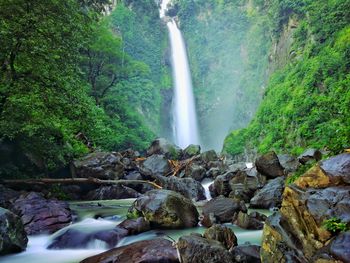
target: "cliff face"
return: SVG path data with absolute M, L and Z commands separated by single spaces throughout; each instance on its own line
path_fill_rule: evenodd
M 350 253 L 349 246 L 350 232 L 344 232 L 349 229 L 350 223 L 350 154 L 345 153 L 331 158 L 320 163 L 307 172 L 292 184 L 286 187 L 283 194 L 283 200 L 280 214 L 276 214 L 268 218 L 263 233 L 263 241 L 261 253 L 262 262 L 350 262 Z

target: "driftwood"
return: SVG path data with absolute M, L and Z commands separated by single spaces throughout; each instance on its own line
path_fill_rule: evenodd
M 155 183 L 150 181 L 140 180 L 103 180 L 95 178 L 90 177 L 88 178 L 75 178 L 53 179 L 49 178 L 35 179 L 24 179 L 4 180 L 0 180 L 0 184 L 55 184 L 101 184 L 99 185 L 108 184 L 148 184 L 152 186 L 157 189 L 162 189 L 162 187 Z
M 197 156 L 193 156 L 192 158 L 184 160 L 184 161 L 169 160 L 169 163 L 172 168 L 172 171 L 167 174 L 166 176 L 171 176 L 169 175 L 176 176 L 183 170 L 188 168 L 187 167 L 197 158 Z

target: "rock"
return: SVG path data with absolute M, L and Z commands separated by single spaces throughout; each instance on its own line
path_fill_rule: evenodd
M 128 235 L 128 230 L 120 227 L 115 228 L 110 230 L 90 231 L 84 231 L 71 228 L 67 230 L 53 239 L 52 243 L 48 247 L 48 249 L 79 249 L 88 248 L 92 245 L 97 241 L 104 242 L 106 248 L 112 248 L 116 246 L 121 239 Z
M 239 163 L 234 163 L 230 165 L 229 166 L 228 170 L 235 173 L 236 172 L 245 170 L 247 167 L 246 163 L 244 162 L 237 162 Z
M 141 184 L 130 184 L 129 187 L 133 189 L 142 194 L 154 189 L 151 185 L 143 183 L 139 183 Z M 149 178 L 144 178 L 139 172 L 135 171 L 132 171 L 130 172 L 124 176 L 124 179 L 129 180 L 146 180 Z
M 16 198 L 20 195 L 20 193 L 4 186 L 2 185 L 0 185 L 0 207 L 5 208 L 6 208 L 10 207 L 11 203 L 11 199 L 12 200 Z
M 147 156 L 150 156 L 155 154 L 159 155 L 163 155 L 168 159 L 176 160 L 180 157 L 182 152 L 180 148 L 177 146 L 167 141 L 167 140 L 163 138 L 159 138 L 157 139 L 151 143 L 151 145 L 147 151 Z
M 101 263 L 112 262 L 135 263 L 175 263 L 179 263 L 177 252 L 171 241 L 164 239 L 158 239 L 139 241 L 125 246 L 119 247 L 91 257 L 85 259 L 80 263 Z
M 212 196 L 217 196 L 222 195 L 226 197 L 229 196 L 229 195 L 232 190 L 230 183 L 230 180 L 234 177 L 236 173 L 230 171 L 222 175 L 217 176 L 212 186 L 211 193 L 212 191 Z
M 32 235 L 42 233 L 52 233 L 70 224 L 72 220 L 71 210 L 70 212 L 69 206 L 66 202 L 55 200 L 49 200 L 45 199 L 42 195 L 34 192 L 31 192 L 26 194 L 21 195 L 11 206 L 11 210 L 19 216 L 20 216 L 23 223 L 26 231 L 28 235 Z
M 350 232 L 348 231 L 349 232 L 342 233 L 337 236 L 330 244 L 329 246 L 330 254 L 335 258 L 345 263 L 350 263 Z
M 350 184 L 350 153 L 344 153 L 328 159 L 324 161 L 321 162 L 320 167 L 327 175 L 330 179 L 330 180 L 333 185 L 338 184 Z
M 87 200 L 106 200 L 119 199 L 136 198 L 140 195 L 137 191 L 131 188 L 124 186 L 120 184 L 115 184 L 117 185 L 106 186 L 102 186 L 97 189 L 91 191 L 87 194 L 86 199 Z
M 206 169 L 203 167 L 194 163 L 186 167 L 186 172 L 185 170 L 186 177 L 189 177 L 195 179 L 195 180 L 200 182 L 201 181 L 205 178 L 206 174 Z
M 284 175 L 284 170 L 280 163 L 278 158 L 275 152 L 271 151 L 263 155 L 256 159 L 255 164 L 257 169 L 261 174 L 266 176 L 267 178 L 272 179 Z
M 263 223 L 266 219 L 267 217 L 264 215 L 257 212 L 253 212 L 248 215 L 249 214 L 240 211 L 237 215 L 235 219 L 234 218 L 234 223 L 238 226 L 244 229 L 260 230 L 263 229 L 264 224 Z
M 237 246 L 237 238 L 234 233 L 231 229 L 225 226 L 214 224 L 214 225 L 207 229 L 205 231 L 203 235 L 206 239 L 210 240 L 214 240 L 218 241 L 228 249 L 233 248 L 231 247 Z
M 215 151 L 213 150 L 209 150 L 211 151 L 208 151 L 201 153 L 200 157 L 201 159 L 204 163 L 208 163 L 212 161 L 216 161 L 218 158 L 218 157 Z
M 250 207 L 253 208 L 269 209 L 275 207 L 280 207 L 282 202 L 282 194 L 284 189 L 285 181 L 285 177 L 279 177 L 270 181 L 261 189 L 256 192 L 254 196 L 250 201 Z
M 183 154 L 183 159 L 187 159 L 200 154 L 201 148 L 199 145 L 194 145 L 192 144 L 188 146 L 184 149 Z
M 142 217 L 135 219 L 126 219 L 117 226 L 125 229 L 128 231 L 128 235 L 134 235 L 148 231 L 151 229 L 150 226 L 150 222 L 145 219 Z
M 170 173 L 171 172 L 171 168 L 169 163 L 167 159 L 162 155 L 154 154 L 146 159 L 141 165 L 139 169 L 141 173 L 147 176 L 158 176 L 156 175 L 164 176 Z
M 159 177 L 158 175 L 158 180 L 164 189 L 171 190 L 177 192 L 190 199 L 196 201 L 204 200 L 206 199 L 205 194 L 205 190 L 200 182 L 197 181 L 191 178 L 178 178 L 174 176 L 166 177 Z
M 313 149 L 307 149 L 306 151 L 299 156 L 298 155 L 298 160 L 301 164 L 305 164 L 309 162 L 310 161 L 318 161 L 322 159 L 322 154 L 319 150 Z
M 177 247 L 179 252 L 180 262 L 185 263 L 233 263 L 233 258 L 229 251 L 219 242 L 214 240 L 209 240 L 197 235 L 191 235 L 189 236 L 182 236 L 177 243 Z
M 234 260 L 233 262 L 242 263 L 259 263 L 261 262 L 260 257 L 260 246 L 247 244 L 249 245 L 240 245 L 232 248 L 230 251 L 233 256 Z
M 114 152 L 109 153 L 101 152 L 94 152 L 81 159 L 74 162 L 74 165 L 76 177 L 86 178 L 91 177 L 101 179 L 110 179 L 112 180 L 122 178 L 124 174 L 124 165 L 121 160 L 122 160 L 122 156 L 118 153 Z
M 215 223 L 224 223 L 231 222 L 235 213 L 237 213 L 240 211 L 247 212 L 247 209 L 243 201 L 236 200 L 220 196 L 215 198 L 214 198 L 207 202 L 204 206 L 202 211 L 203 215 L 202 224 L 208 227 Z
M 214 168 L 210 168 L 206 173 L 206 176 L 205 177 L 214 179 L 221 174 L 221 169 L 220 169 L 216 167 L 212 167 Z
M 296 172 L 297 170 L 300 166 L 301 165 L 297 158 L 294 157 L 290 155 L 286 154 L 282 154 L 277 156 L 281 165 L 284 169 L 287 174 L 290 173 Z
M 19 252 L 25 250 L 27 246 L 28 241 L 27 236 L 20 218 L 16 215 L 11 212 L 10 211 L 0 207 L 0 255 L 2 255 Z
M 152 190 L 141 196 L 137 199 L 129 210 L 129 216 L 134 215 L 143 217 L 150 222 L 152 227 L 161 228 L 168 228 L 172 229 L 198 226 L 198 212 L 192 201 L 173 191 L 167 190 Z

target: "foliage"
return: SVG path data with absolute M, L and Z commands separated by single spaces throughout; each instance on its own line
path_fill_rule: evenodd
M 316 161 L 311 161 L 307 163 L 307 164 L 299 166 L 297 170 L 298 171 L 296 171 L 286 179 L 286 184 L 288 185 L 293 183 L 300 177 L 305 173 L 312 167 L 315 165 Z
M 323 227 L 329 231 L 335 233 L 340 232 L 344 232 L 348 230 L 349 230 L 349 228 L 346 222 L 342 222 L 340 218 L 334 217 L 331 218 L 323 221 Z
M 271 77 L 262 102 L 254 119 L 246 129 L 240 132 L 233 132 L 226 139 L 224 150 L 231 154 L 241 153 L 244 147 L 226 143 L 233 141 L 243 141 L 245 146 L 253 145 L 261 152 L 266 152 L 272 149 L 278 152 L 289 151 L 297 153 L 306 148 L 325 148 L 334 153 L 340 152 L 350 144 L 350 77 L 349 73 L 350 63 L 350 29 L 349 24 L 350 20 L 348 14 L 338 16 L 349 3 L 345 1 L 303 1 L 303 7 L 299 11 L 299 25 L 295 32 L 295 40 L 293 48 L 297 54 L 295 59 L 291 59 L 287 65 L 274 73 Z M 326 22 L 321 24 L 319 18 Z

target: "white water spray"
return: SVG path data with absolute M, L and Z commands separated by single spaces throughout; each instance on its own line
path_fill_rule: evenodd
M 184 148 L 191 144 L 199 144 L 199 139 L 196 114 L 194 97 L 193 94 L 191 77 L 185 43 L 181 33 L 175 21 L 173 19 L 167 23 L 167 24 L 171 46 L 172 60 L 173 78 L 175 90 L 174 109 L 175 143 L 182 148 Z M 164 18 L 169 0 L 163 0 L 161 5 L 160 16 Z

